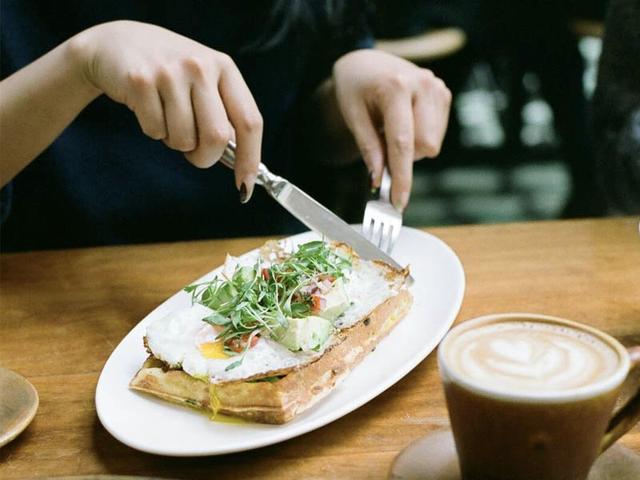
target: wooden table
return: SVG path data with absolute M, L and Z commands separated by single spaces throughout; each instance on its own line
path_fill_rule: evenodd
M 106 360 L 121 338 L 146 314 L 181 287 L 221 263 L 226 253 L 238 254 L 263 243 L 263 238 L 258 238 L 140 246 L 114 247 L 1 255 L 0 262 L 0 364 L 26 376 L 38 389 L 42 405 L 31 427 L 0 451 L 0 478 L 110 473 L 187 478 L 244 478 L 252 476 L 280 478 L 384 478 L 394 456 L 412 440 L 449 424 L 433 353 L 399 383 L 363 407 L 328 426 L 283 443 L 253 451 L 219 457 L 187 459 L 164 458 L 134 451 L 112 438 L 99 423 L 94 406 L 94 393 L 98 376 Z M 437 228 L 428 230 L 448 243 L 463 260 L 468 285 L 458 321 L 492 312 L 517 311 L 541 312 L 566 317 L 601 328 L 627 343 L 640 343 L 640 241 L 637 218 Z M 640 453 L 640 430 L 638 426 L 620 441 Z

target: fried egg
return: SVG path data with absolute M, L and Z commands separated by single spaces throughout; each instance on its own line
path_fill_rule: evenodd
M 219 333 L 216 328 L 201 320 L 212 313 L 211 309 L 198 303 L 171 313 L 152 322 L 147 328 L 146 337 L 148 347 L 155 357 L 163 361 L 173 368 L 180 368 L 193 377 L 205 379 L 214 384 L 237 380 L 266 377 L 283 373 L 312 362 L 321 356 L 331 341 L 327 341 L 319 351 L 291 351 L 279 343 L 263 335 L 254 346 L 248 349 L 241 363 L 233 368 L 228 368 L 240 359 L 240 355 L 229 356 L 225 354 L 222 342 L 216 338 Z M 345 290 L 350 303 L 348 308 L 335 320 L 335 329 L 340 330 L 352 326 L 364 318 L 376 307 L 398 292 L 386 279 L 383 270 L 371 262 L 361 260 L 355 263 L 345 278 Z

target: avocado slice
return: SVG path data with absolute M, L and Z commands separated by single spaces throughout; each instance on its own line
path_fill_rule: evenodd
M 339 278 L 334 283 L 331 289 L 324 296 L 326 302 L 325 307 L 318 315 L 328 320 L 333 321 L 349 307 L 350 303 L 345 290 L 343 278 Z
M 297 351 L 301 350 L 306 351 L 319 349 L 325 344 L 333 330 L 333 325 L 331 321 L 317 316 L 310 316 L 302 318 L 289 318 L 287 327 L 282 329 L 276 336 L 277 341 L 292 351 Z

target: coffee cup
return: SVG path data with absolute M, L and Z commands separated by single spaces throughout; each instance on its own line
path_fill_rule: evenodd
M 451 330 L 439 346 L 438 362 L 462 475 L 465 480 L 578 480 L 585 479 L 594 460 L 640 420 L 640 391 L 614 413 L 614 407 L 631 369 L 640 367 L 640 347 L 626 348 L 610 336 L 594 328 L 564 319 L 534 314 L 511 313 L 485 316 L 464 322 Z

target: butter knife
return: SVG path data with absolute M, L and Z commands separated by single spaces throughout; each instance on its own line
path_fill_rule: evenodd
M 264 187 L 269 194 L 288 211 L 310 229 L 315 231 L 332 240 L 346 243 L 357 252 L 359 256 L 367 260 L 381 260 L 398 269 L 403 269 L 395 260 L 364 237 L 342 219 L 287 180 L 270 172 L 264 164 L 260 163 L 257 176 L 256 183 Z M 235 160 L 235 142 L 229 142 L 219 162 L 234 170 Z

